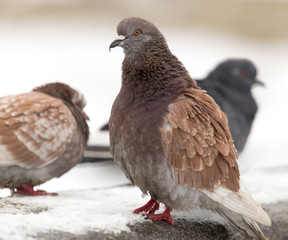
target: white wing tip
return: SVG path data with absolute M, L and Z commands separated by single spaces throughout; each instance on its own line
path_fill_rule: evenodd
M 249 192 L 242 182 L 240 180 L 240 188 L 238 192 L 234 192 L 225 188 L 219 186 L 212 192 L 206 190 L 202 190 L 204 193 L 214 200 L 220 203 L 229 209 L 253 220 L 268 226 L 271 226 L 271 222 L 270 218 L 266 212 L 262 208 L 254 199 Z

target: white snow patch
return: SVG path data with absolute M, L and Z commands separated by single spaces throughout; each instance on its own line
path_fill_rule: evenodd
M 138 204 L 145 204 L 141 197 L 141 192 L 136 188 L 126 186 L 126 187 L 111 188 L 105 189 L 83 190 L 74 190 L 59 192 L 59 196 L 55 197 L 11 197 L 0 199 L 0 225 L 6 227 L 1 230 L 0 239 L 12 239 L 16 240 L 27 239 L 33 239 L 33 235 L 40 232 L 61 231 L 73 233 L 77 234 L 89 231 L 101 231 L 118 233 L 122 231 L 130 231 L 126 224 L 142 221 L 143 217 L 131 213 L 133 209 L 139 207 Z M 12 213 L 4 205 L 14 206 L 18 206 L 18 211 Z M 44 209 L 38 213 L 33 213 L 34 209 Z M 29 213 L 29 208 L 33 212 Z

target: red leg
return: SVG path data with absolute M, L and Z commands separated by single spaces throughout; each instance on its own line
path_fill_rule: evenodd
M 36 192 L 33 188 L 33 187 L 26 183 L 23 183 L 21 184 L 22 188 L 17 188 L 15 192 L 15 194 L 19 194 L 35 196 L 45 196 L 49 195 L 52 196 L 56 196 L 59 194 L 55 193 L 48 193 L 42 190 L 37 190 Z
M 166 206 L 166 208 L 164 212 L 160 214 L 156 214 L 152 213 L 150 214 L 146 214 L 146 216 L 147 216 L 149 220 L 155 221 L 164 220 L 172 224 L 173 224 L 174 220 L 171 217 L 171 210 L 170 208 Z
M 153 207 L 149 210 L 148 214 L 154 214 L 159 208 L 159 203 L 156 201 Z
M 155 211 L 153 213 L 159 208 L 159 203 L 157 203 L 157 201 L 152 198 L 145 204 L 145 205 L 141 207 L 134 210 L 133 213 L 138 214 L 141 212 L 149 212 L 150 210 L 153 211 L 151 210 Z M 157 208 L 157 209 L 154 208 L 158 207 Z

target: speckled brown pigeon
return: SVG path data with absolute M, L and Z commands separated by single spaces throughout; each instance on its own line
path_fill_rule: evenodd
M 257 72 L 255 65 L 250 61 L 246 59 L 229 59 L 223 62 L 222 62 L 212 71 L 208 74 L 206 78 L 199 80 L 196 79 L 198 86 L 206 91 L 216 102 L 225 113 L 227 115 L 229 128 L 234 141 L 235 146 L 239 154 L 243 151 L 252 127 L 253 122 L 257 112 L 258 108 L 257 104 L 252 94 L 251 90 L 254 85 L 259 85 L 264 86 L 264 84 L 256 78 Z
M 199 89 L 182 64 L 170 51 L 164 37 L 158 29 L 150 22 L 140 18 L 134 17 L 122 20 L 117 27 L 118 37 L 111 43 L 110 48 L 120 46 L 124 49 L 125 57 L 122 67 L 122 85 L 119 93 L 113 105 L 109 122 L 111 151 L 115 161 L 120 167 L 131 182 L 139 187 L 142 192 L 151 196 L 151 200 L 144 206 L 134 210 L 134 213 L 147 212 L 149 220 L 164 220 L 173 223 L 170 213 L 172 209 L 206 208 L 218 213 L 227 218 L 238 231 L 251 238 L 260 239 L 266 239 L 256 222 L 271 225 L 270 218 L 255 201 L 240 180 L 240 176 L 237 161 L 237 156 L 229 130 L 226 116 L 212 98 L 203 90 Z M 164 203 L 166 207 L 164 213 L 156 214 L 160 203 Z
M 32 187 L 43 183 L 55 177 L 59 177 L 73 167 L 82 160 L 83 153 L 86 146 L 89 134 L 89 130 L 86 121 L 88 118 L 83 111 L 86 103 L 84 97 L 74 89 L 63 83 L 52 83 L 34 89 L 33 91 L 13 96 L 0 97 L 0 188 L 9 188 L 15 193 L 33 195 L 47 195 L 48 193 L 40 190 L 36 191 Z

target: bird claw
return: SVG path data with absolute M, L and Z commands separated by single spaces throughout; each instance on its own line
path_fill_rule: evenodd
M 159 214 L 149 213 L 145 215 L 147 216 L 149 220 L 156 221 L 157 221 L 163 220 L 168 222 L 173 225 L 174 221 L 171 217 L 171 209 L 168 207 L 166 207 L 165 211 L 163 213 Z
M 16 191 L 12 192 L 15 194 L 19 194 L 35 196 L 56 196 L 59 194 L 55 193 L 49 193 L 45 191 L 41 190 L 34 191 L 33 187 L 26 183 L 23 183 L 21 184 L 22 188 L 17 188 Z
M 134 210 L 133 213 L 138 214 L 141 212 L 147 212 L 147 213 L 143 215 L 147 217 L 146 218 L 150 220 L 155 221 L 163 220 L 173 224 L 174 220 L 171 217 L 171 210 L 170 208 L 166 206 L 166 208 L 164 212 L 160 214 L 155 214 L 155 213 L 159 208 L 159 203 L 155 200 L 152 197 L 146 204 L 141 207 Z
M 159 204 L 156 200 L 155 201 L 152 197 L 146 204 L 141 207 L 134 210 L 133 213 L 135 214 L 139 214 L 141 212 L 149 212 L 153 213 L 157 210 L 159 209 Z

